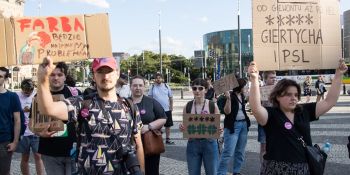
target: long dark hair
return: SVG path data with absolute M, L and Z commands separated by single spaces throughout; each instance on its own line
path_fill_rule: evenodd
M 275 107 L 279 107 L 279 103 L 277 99 L 277 97 L 280 97 L 286 95 L 288 87 L 293 87 L 293 86 L 297 88 L 298 94 L 298 100 L 302 99 L 301 98 L 301 89 L 299 85 L 296 81 L 289 79 L 283 79 L 279 81 L 278 82 L 275 86 L 270 95 L 269 100 L 273 105 Z
M 247 82 L 246 80 L 242 78 L 239 78 L 237 79 L 238 83 L 239 86 L 234 88 L 233 89 L 234 94 L 236 92 L 241 92 L 242 89 L 246 86 Z

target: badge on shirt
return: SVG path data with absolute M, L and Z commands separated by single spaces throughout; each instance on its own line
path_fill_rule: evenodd
M 289 122 L 285 122 L 284 127 L 289 130 L 292 128 L 292 124 Z
M 145 111 L 147 110 L 143 109 L 139 111 L 141 112 L 140 113 L 143 115 L 147 112 Z

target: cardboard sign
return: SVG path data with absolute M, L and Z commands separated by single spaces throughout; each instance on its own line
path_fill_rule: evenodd
M 264 86 L 260 87 L 260 100 L 263 101 L 268 101 L 269 97 L 271 93 L 271 92 L 275 86 L 273 85 L 269 85 L 271 86 Z
M 64 129 L 64 123 L 60 120 L 55 119 L 49 116 L 41 115 L 38 109 L 37 97 L 36 99 L 36 96 L 33 100 L 32 107 L 31 116 L 31 123 L 30 128 L 35 132 L 40 132 L 44 129 L 50 124 L 49 131 L 63 131 Z M 53 99 L 53 101 L 61 101 L 65 99 L 63 95 L 61 94 L 57 95 L 52 95 Z
M 185 114 L 183 117 L 183 124 L 185 128 L 185 130 L 183 133 L 183 137 L 186 138 L 216 138 L 216 139 L 220 137 L 220 131 L 219 133 L 220 127 L 220 114 Z
M 259 70 L 292 70 L 315 69 L 332 69 L 338 67 L 338 61 L 341 57 L 341 33 L 339 16 L 340 12 L 339 0 L 252 0 L 253 16 L 254 61 L 258 64 Z
M 239 86 L 236 78 L 234 74 L 230 74 L 218 80 L 213 83 L 213 87 L 215 91 L 216 94 L 221 94 L 225 92 L 233 89 L 234 88 Z
M 112 57 L 112 52 L 108 19 L 108 14 L 95 14 L 91 15 L 54 16 L 44 17 L 25 17 L 6 19 L 0 19 L 0 51 L 4 50 L 7 52 L 0 52 L 2 56 L 0 60 L 0 66 L 41 64 L 43 58 L 49 56 L 56 62 L 63 61 L 71 61 L 99 57 Z

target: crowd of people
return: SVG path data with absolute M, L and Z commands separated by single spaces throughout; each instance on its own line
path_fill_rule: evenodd
M 8 68 L 0 67 L 0 101 L 8 101 L 0 106 L 0 174 L 9 174 L 13 152 L 21 153 L 21 172 L 26 175 L 30 173 L 28 164 L 31 151 L 34 155 L 36 174 L 41 175 L 45 172 L 49 175 L 90 174 L 134 174 L 159 175 L 160 154 L 144 155 L 144 134 L 150 131 L 165 129 L 165 144 L 172 145 L 176 144 L 171 138 L 173 99 L 171 87 L 164 82 L 162 74 L 155 73 L 155 83 L 149 87 L 147 96 L 145 79 L 138 75 L 128 81 L 126 77 L 120 73 L 119 66 L 114 58 L 97 58 L 93 60 L 91 67 L 93 74 L 93 82 L 83 93 L 77 88 L 67 85 L 68 68 L 66 64 L 62 62 L 54 64 L 51 58 L 45 58 L 38 68 L 37 85 L 30 79 L 24 79 L 21 84 L 21 91 L 16 93 L 10 91 L 4 88 L 4 83 L 10 76 Z M 223 151 L 219 150 L 221 142 L 216 138 L 188 138 L 186 152 L 188 175 L 200 175 L 203 163 L 206 175 L 227 175 L 228 167 L 232 167 L 233 175 L 239 175 L 245 160 L 245 149 L 247 144 L 249 128 L 251 124 L 245 107 L 248 102 L 258 124 L 258 141 L 260 145 L 260 174 L 264 175 L 275 174 L 290 174 L 307 175 L 311 173 L 302 144 L 291 134 L 292 129 L 298 131 L 307 145 L 312 145 L 310 126 L 310 122 L 317 120 L 334 106 L 338 99 L 341 87 L 341 77 L 348 70 L 342 59 L 327 92 L 321 75 L 315 83 L 317 94 L 317 102 L 310 102 L 312 81 L 311 77 L 307 77 L 303 85 L 303 92 L 307 99 L 306 103 L 300 103 L 302 92 L 300 85 L 293 80 L 283 79 L 276 82 L 276 71 L 266 71 L 262 73 L 263 81 L 259 81 L 260 74 L 257 66 L 253 61 L 248 68 L 249 79 L 237 78 L 238 86 L 222 94 L 225 98 L 222 111 L 224 115 L 224 124 L 218 130 L 223 139 Z M 183 109 L 183 114 L 221 114 L 217 102 L 218 96 L 215 92 L 210 79 L 196 78 L 191 85 L 193 99 L 186 104 Z M 63 122 L 63 131 L 52 130 L 50 124 L 39 130 L 34 129 L 33 118 L 45 115 Z M 261 100 L 260 86 L 274 86 L 268 100 Z M 53 99 L 53 95 L 63 95 L 64 99 L 58 101 Z M 21 125 L 22 113 L 26 129 L 21 133 Z M 181 123 L 178 128 L 184 133 L 187 129 Z M 249 81 L 249 98 L 245 91 Z

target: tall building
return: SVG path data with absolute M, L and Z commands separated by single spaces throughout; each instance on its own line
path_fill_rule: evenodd
M 216 70 L 215 77 L 219 74 L 219 75 L 224 76 L 227 74 L 234 73 L 238 74 L 240 69 L 239 66 L 239 45 L 238 30 L 227 30 L 223 31 L 219 31 L 205 34 L 203 37 L 203 47 L 206 53 L 206 59 L 215 59 L 214 64 L 210 65 L 210 60 L 207 67 Z M 241 29 L 241 48 L 242 68 L 243 73 L 248 71 L 245 71 L 249 63 L 253 59 L 252 30 L 250 29 Z M 246 76 L 245 74 L 242 76 Z
M 344 28 L 343 31 L 343 39 L 344 47 L 343 49 L 344 53 L 344 57 L 347 63 L 348 62 L 349 64 L 350 60 L 350 10 L 346 11 L 345 10 L 343 17 Z

